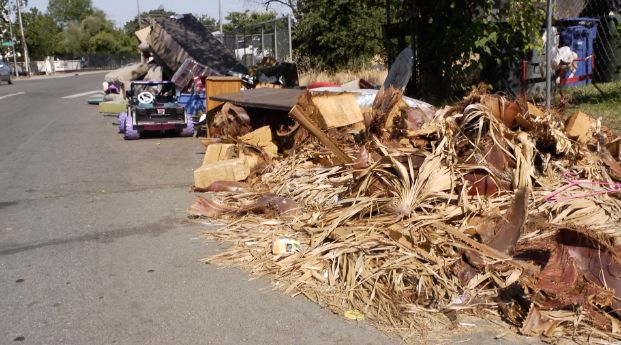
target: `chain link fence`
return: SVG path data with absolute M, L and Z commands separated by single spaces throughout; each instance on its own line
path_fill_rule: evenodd
M 50 57 L 44 60 L 29 61 L 28 69 L 32 75 L 63 73 L 81 71 L 108 70 L 116 69 L 131 63 L 140 62 L 140 54 L 91 54 L 75 57 L 66 57 L 62 58 Z M 17 61 L 17 68 L 12 61 L 8 61 L 14 74 L 16 71 L 18 75 L 26 75 L 25 62 Z
M 621 26 L 620 1 L 600 0 L 553 0 L 552 35 L 551 45 L 552 61 L 551 66 L 555 91 L 588 85 L 621 81 Z M 544 27 L 540 33 L 544 45 L 526 55 L 523 60 L 511 66 L 498 66 L 507 71 L 505 79 L 498 82 L 500 90 L 515 95 L 522 93 L 539 97 L 545 95 L 546 59 L 546 33 Z
M 553 92 L 550 98 L 552 105 L 564 107 L 570 111 L 579 109 L 595 117 L 601 117 L 606 125 L 621 130 L 621 1 L 615 0 L 558 0 L 553 2 L 554 7 L 551 33 L 555 34 L 556 38 L 552 40 L 550 48 L 552 61 L 550 71 L 552 78 Z
M 436 68 L 444 61 L 436 55 L 438 51 L 427 48 L 431 36 L 442 35 L 442 26 L 435 32 L 425 31 L 429 23 L 419 22 L 423 12 L 414 3 L 409 9 L 412 13 L 400 22 L 392 22 L 390 6 L 386 7 L 387 24 L 382 28 L 389 62 L 399 51 L 408 46 L 413 47 L 415 52 L 413 78 L 408 88 L 409 93 L 432 103 L 460 97 L 472 86 L 482 82 L 492 86 L 492 90 L 512 96 L 524 95 L 531 101 L 546 103 L 568 114 L 578 109 L 597 118 L 601 117 L 604 124 L 621 132 L 621 0 L 549 0 L 540 2 L 535 6 L 541 6 L 542 18 L 535 18 L 542 24 L 525 43 L 522 37 L 511 42 L 504 40 L 493 46 L 493 54 L 484 57 L 474 54 L 470 57 L 475 63 L 466 65 L 454 64 L 457 71 L 461 68 L 463 73 L 451 74 L 450 67 L 443 69 Z M 539 46 L 520 58 L 504 58 L 512 52 L 533 44 Z M 437 88 L 438 74 L 442 77 L 450 74 L 450 81 L 443 80 L 443 88 Z M 550 14 L 551 39 L 547 39 L 546 27 L 548 14 Z M 551 62 L 547 63 L 546 51 L 549 46 Z M 497 6 L 507 5 L 507 0 L 497 1 Z M 451 32 L 447 29 L 447 33 L 459 38 L 459 33 Z M 498 18 L 498 26 L 503 25 L 503 18 Z M 546 82 L 550 75 L 550 92 Z M 434 65 L 427 61 L 440 61 Z M 545 9 L 550 4 L 550 12 Z
M 529 98 L 543 103 L 547 101 L 546 74 L 550 72 L 551 86 L 549 102 L 551 106 L 564 109 L 569 113 L 579 109 L 595 117 L 602 117 L 605 124 L 621 131 L 621 0 L 557 0 L 551 2 L 552 13 L 551 26 L 551 39 L 548 43 L 544 17 L 544 27 L 535 35 L 540 35 L 541 46 L 525 55 L 522 61 L 517 61 L 500 66 L 488 65 L 483 69 L 489 71 L 481 76 L 482 80 L 494 84 L 495 90 L 514 96 L 522 94 Z M 546 52 L 549 43 L 551 62 L 547 67 Z
M 271 57 L 279 61 L 291 61 L 292 53 L 291 29 L 292 25 L 292 18 L 288 16 L 277 19 L 268 21 L 250 26 L 239 28 L 234 31 L 225 33 L 220 38 L 226 47 L 234 53 L 237 59 L 247 66 L 252 66 L 258 64 L 264 57 Z
M 137 52 L 132 54 L 91 54 L 84 56 L 84 62 L 83 69 L 97 70 L 101 70 L 116 69 L 126 65 L 130 63 L 136 63 L 141 61 L 140 54 Z

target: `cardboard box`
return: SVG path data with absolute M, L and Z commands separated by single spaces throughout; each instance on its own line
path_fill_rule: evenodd
M 349 93 L 336 94 L 332 93 L 312 95 L 312 102 L 319 114 L 319 120 L 324 129 L 336 128 L 351 125 L 359 122 L 363 122 L 364 118 L 361 110 L 357 103 L 354 95 Z
M 278 148 L 272 141 L 272 134 L 271 130 L 269 126 L 264 126 L 239 138 L 244 142 L 261 148 L 272 158 L 276 157 L 278 153 Z
M 565 130 L 568 136 L 573 139 L 576 139 L 581 142 L 585 142 L 588 140 L 588 136 L 593 120 L 586 114 L 582 112 L 578 111 L 576 113 L 572 114 L 568 120 L 567 119 Z
M 233 159 L 230 159 L 204 165 L 194 171 L 195 186 L 198 188 L 206 188 L 214 182 L 219 181 L 241 181 L 246 179 L 250 175 L 250 170 L 244 158 L 237 158 Z

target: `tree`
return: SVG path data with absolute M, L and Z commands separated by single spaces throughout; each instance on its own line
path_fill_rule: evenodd
M 84 54 L 88 48 L 86 41 L 88 40 L 86 34 L 79 23 L 75 22 L 71 22 L 66 26 L 64 30 L 60 35 L 59 49 L 59 53 L 63 54 L 67 56 L 75 56 Z
M 383 51 L 382 28 L 384 17 L 381 7 L 367 4 L 363 1 L 345 0 L 341 1 L 325 0 L 298 0 L 297 5 L 297 21 L 294 32 L 294 43 L 296 47 L 296 52 L 299 57 L 306 57 L 313 68 L 318 68 L 332 71 L 344 68 L 357 68 L 377 54 Z
M 94 54 L 128 54 L 136 51 L 134 42 L 121 30 L 117 30 L 113 31 L 102 31 L 89 38 L 88 45 L 89 53 Z
M 468 77 L 480 72 L 484 67 L 508 65 L 514 64 L 522 58 L 524 53 L 534 47 L 535 43 L 533 36 L 538 36 L 545 17 L 545 0 L 517 0 L 502 2 L 487 0 L 455 1 L 445 0 L 418 0 L 414 9 L 411 2 L 405 2 L 400 6 L 396 6 L 396 16 L 404 20 L 412 20 L 416 38 L 416 63 L 419 74 L 415 76 L 417 96 L 432 102 L 440 102 L 464 91 L 472 83 Z
M 275 12 L 263 12 L 251 11 L 247 10 L 243 12 L 229 12 L 225 18 L 228 22 L 223 25 L 223 32 L 230 32 L 240 28 L 267 21 L 274 19 L 278 16 Z
M 415 46 L 415 72 L 414 77 L 416 96 L 432 102 L 439 102 L 462 92 L 474 81 L 469 77 L 485 72 L 491 66 L 507 66 L 520 60 L 526 51 L 532 49 L 535 44 L 533 37 L 537 37 L 545 16 L 544 0 L 521 0 L 507 1 L 485 0 L 458 1 L 450 0 L 419 0 L 414 2 L 390 0 L 393 11 L 393 22 L 402 22 L 404 37 L 401 43 Z M 360 61 L 367 60 L 376 54 L 385 52 L 381 30 L 385 20 L 385 1 L 363 0 L 296 0 L 297 21 L 294 33 L 296 53 L 310 62 L 310 66 L 331 70 L 360 66 Z
M 9 11 L 9 7 L 8 0 L 0 0 L 0 41 L 11 40 L 9 26 L 10 22 Z M 0 49 L 0 58 L 4 55 Z
M 204 14 L 197 17 L 198 21 L 206 27 L 208 31 L 212 32 L 214 31 L 218 31 L 219 29 L 218 24 L 219 24 L 217 20 L 213 18 L 208 15 Z
M 64 26 L 71 22 L 79 22 L 93 14 L 94 10 L 91 0 L 49 0 L 47 9 L 49 14 L 59 25 Z
M 139 25 L 138 20 L 138 16 L 136 16 L 131 20 L 126 22 L 123 29 L 126 34 L 130 37 L 133 37 L 135 32 L 139 30 L 140 27 L 143 27 L 149 24 L 148 20 L 151 18 L 164 17 L 168 17 L 173 16 L 177 14 L 176 12 L 166 10 L 162 5 L 157 8 L 146 12 L 142 12 L 140 17 L 142 21 L 141 25 Z
M 23 13 L 22 17 L 25 30 L 25 35 L 29 53 L 31 59 L 36 60 L 43 59 L 47 56 L 51 56 L 55 54 L 57 50 L 61 29 L 50 15 L 42 13 L 36 7 L 27 12 Z
M 281 5 L 287 7 L 291 10 L 294 17 L 297 17 L 297 9 L 298 1 L 296 0 L 258 0 L 259 3 L 263 4 L 266 8 L 266 10 L 269 10 L 272 6 L 276 4 Z
M 17 1 L 7 0 L 0 0 L 0 41 L 9 41 L 13 39 L 19 40 L 19 35 L 15 32 L 16 26 L 13 27 L 13 33 L 14 37 L 11 37 L 10 33 L 10 29 L 11 21 L 10 14 L 17 12 Z M 22 9 L 29 5 L 27 0 L 19 0 Z M 7 47 L 6 50 L 12 53 L 12 48 Z M 5 48 L 0 48 L 0 55 L 6 55 L 1 51 Z
M 4 26 L 8 24 L 10 20 L 9 13 L 9 7 L 8 0 L 0 0 L 0 28 L 4 28 Z
M 136 51 L 136 43 L 122 30 L 116 29 L 111 21 L 106 18 L 105 13 L 99 10 L 94 10 L 91 15 L 86 17 L 80 22 L 73 22 L 69 23 L 61 35 L 60 46 L 60 51 L 68 57 L 76 57 L 88 54 L 102 54 L 125 53 L 131 53 Z

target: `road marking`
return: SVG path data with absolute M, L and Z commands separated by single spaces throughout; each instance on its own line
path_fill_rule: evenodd
M 25 94 L 25 92 L 17 92 L 19 93 L 7 94 L 9 95 L 0 96 L 0 100 L 11 97 L 19 95 Z
M 97 90 L 93 90 L 95 91 L 90 91 L 76 94 L 70 95 L 61 98 L 66 99 L 70 99 L 82 97 L 90 95 L 99 94 L 103 93 L 103 91 Z

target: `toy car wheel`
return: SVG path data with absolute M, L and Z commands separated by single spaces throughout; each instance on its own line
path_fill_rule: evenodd
M 194 134 L 194 125 L 193 121 L 191 117 L 187 117 L 187 124 L 186 128 L 182 129 L 179 134 L 180 136 L 185 137 L 192 137 Z
M 120 133 L 124 133 L 127 119 L 128 116 L 126 112 L 120 112 L 118 118 L 118 132 Z
M 124 138 L 126 140 L 132 140 L 139 139 L 140 137 L 140 132 L 136 129 L 131 121 L 132 120 L 128 117 L 125 121 Z

